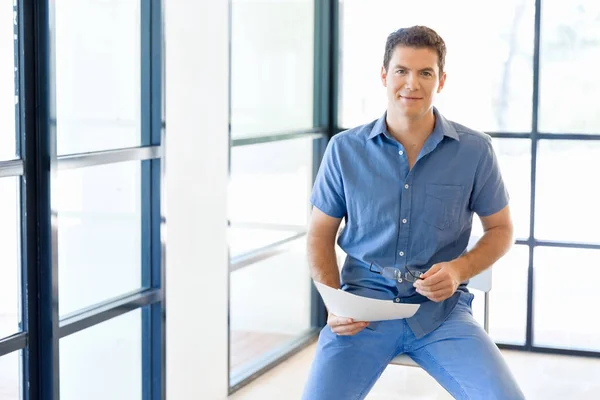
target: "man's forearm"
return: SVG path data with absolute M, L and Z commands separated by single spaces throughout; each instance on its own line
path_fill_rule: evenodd
M 340 281 L 339 272 L 335 250 L 335 243 L 313 235 L 309 235 L 307 239 L 308 260 L 312 277 L 316 281 L 337 289 L 340 288 Z
M 460 277 L 460 282 L 464 282 L 488 268 L 509 251 L 514 241 L 512 227 L 500 226 L 490 229 L 484 234 L 472 249 L 456 260 L 458 266 L 457 271 Z

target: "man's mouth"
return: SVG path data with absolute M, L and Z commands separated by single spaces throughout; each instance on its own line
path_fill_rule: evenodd
M 400 97 L 407 100 L 420 100 L 423 98 L 417 97 L 407 96 L 403 96 L 401 95 Z

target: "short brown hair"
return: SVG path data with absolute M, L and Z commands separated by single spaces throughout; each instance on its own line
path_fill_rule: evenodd
M 397 46 L 401 46 L 417 48 L 429 48 L 437 52 L 438 58 L 439 73 L 442 74 L 444 70 L 446 47 L 444 40 L 433 30 L 425 26 L 413 26 L 406 28 L 401 28 L 390 34 L 387 39 L 386 44 L 384 58 L 384 69 L 388 69 L 390 60 L 394 50 Z

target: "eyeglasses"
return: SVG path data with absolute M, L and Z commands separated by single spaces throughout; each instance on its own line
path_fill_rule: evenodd
M 393 267 L 381 267 L 375 263 L 371 262 L 369 268 L 371 272 L 377 273 L 389 279 L 395 280 L 399 283 L 401 283 L 405 280 L 409 282 L 415 282 L 418 280 L 422 280 L 425 278 L 422 278 L 423 273 L 419 271 L 411 271 L 406 265 L 404 274 L 400 269 Z

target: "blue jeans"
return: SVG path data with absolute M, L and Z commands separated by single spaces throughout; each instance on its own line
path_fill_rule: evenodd
M 377 323 L 370 329 L 365 329 L 353 336 L 338 336 L 327 326 L 321 331 L 314 360 L 302 399 L 307 400 L 345 400 L 364 399 L 391 360 L 399 354 L 407 354 L 448 391 L 455 399 L 516 400 L 525 398 L 497 347 L 478 323 L 473 318 L 471 308 L 472 294 L 464 293 L 448 318 L 434 331 L 419 339 L 415 337 L 405 320 L 382 321 Z

